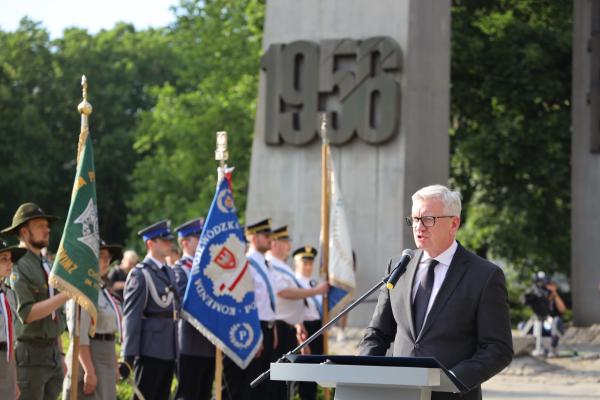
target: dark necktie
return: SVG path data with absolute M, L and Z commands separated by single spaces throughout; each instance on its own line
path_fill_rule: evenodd
M 426 275 L 421 281 L 418 287 L 413 304 L 413 319 L 416 336 L 418 337 L 424 322 L 427 310 L 433 287 L 435 275 L 434 273 L 435 267 L 439 262 L 433 258 L 429 263 Z

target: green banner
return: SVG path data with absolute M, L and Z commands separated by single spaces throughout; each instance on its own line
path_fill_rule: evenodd
M 100 278 L 98 268 L 99 243 L 98 220 L 92 140 L 87 128 L 80 134 L 77 167 L 68 215 L 59 248 L 56 255 L 49 280 L 52 286 L 66 293 L 78 303 L 92 318 L 93 323 L 91 333 L 95 332 L 95 322 L 98 316 L 96 311 Z

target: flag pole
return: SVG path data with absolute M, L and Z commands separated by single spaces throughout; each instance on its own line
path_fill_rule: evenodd
M 321 272 L 326 282 L 329 282 L 329 237 L 330 215 L 330 187 L 329 160 L 329 140 L 327 134 L 327 129 L 326 112 L 321 112 L 320 131 L 322 142 L 322 185 L 321 208 L 321 225 L 322 229 L 321 246 Z M 326 324 L 329 320 L 329 306 L 328 293 L 323 294 L 323 307 L 322 324 Z M 323 331 L 323 353 L 328 355 L 328 331 Z M 330 391 L 325 388 L 324 393 L 325 400 L 329 400 L 330 396 Z
M 219 161 L 220 165 L 218 176 L 218 182 L 225 178 L 225 170 L 226 166 L 225 161 L 228 160 L 227 141 L 227 132 L 223 131 L 216 132 L 216 141 L 215 160 Z M 218 347 L 216 347 L 215 362 L 215 384 L 216 400 L 222 400 L 222 387 L 223 365 L 223 351 Z
M 80 333 L 80 322 L 81 308 L 78 302 L 74 300 L 73 315 L 73 332 L 71 338 L 72 343 L 71 364 L 71 387 L 70 400 L 77 400 L 78 394 L 79 353 Z M 81 80 L 83 101 L 76 107 L 81 115 L 81 125 L 80 132 L 86 132 L 89 130 L 88 117 L 92 112 L 92 106 L 87 100 L 87 78 L 83 74 Z M 77 161 L 79 161 L 85 141 L 85 140 L 80 133 L 77 154 Z

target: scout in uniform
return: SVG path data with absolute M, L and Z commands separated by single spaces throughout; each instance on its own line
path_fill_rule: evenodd
M 300 338 L 306 339 L 306 332 L 303 323 L 305 309 L 308 305 L 308 298 L 325 293 L 328 289 L 328 284 L 323 282 L 313 287 L 304 287 L 295 276 L 291 267 L 284 261 L 289 257 L 291 248 L 290 239 L 287 226 L 283 226 L 272 231 L 271 238 L 271 248 L 265 257 L 279 276 L 280 284 L 276 300 L 276 321 L 278 337 L 278 345 L 275 351 L 276 359 L 296 347 Z M 278 382 L 274 384 L 279 387 L 279 392 L 283 391 L 285 397 L 285 382 Z
M 13 263 L 25 254 L 26 250 L 15 246 L 8 247 L 6 242 L 0 239 L 0 371 L 0 399 L 16 399 L 20 395 L 16 379 L 16 366 L 14 352 L 14 321 L 16 306 L 16 301 L 13 291 L 5 285 L 7 280 L 11 274 Z
M 115 346 L 115 333 L 121 333 L 121 306 L 117 299 L 111 294 L 103 282 L 101 282 L 98 295 L 96 332 L 93 337 L 89 336 L 91 321 L 90 315 L 82 309 L 80 318 L 79 367 L 78 398 L 100 400 L 116 400 L 116 380 L 117 368 Z M 101 239 L 99 249 L 99 271 L 101 279 L 106 277 L 112 259 L 120 259 L 122 252 L 122 247 L 117 245 L 108 245 Z M 72 341 L 67 358 L 67 374 L 63 386 L 63 399 L 70 399 L 72 364 Z M 71 298 L 67 303 L 66 310 L 68 327 L 71 332 L 74 326 L 73 313 L 74 302 Z
M 48 215 L 34 203 L 25 203 L 18 208 L 13 217 L 12 225 L 0 232 L 16 234 L 20 240 L 19 247 L 26 249 L 26 253 L 14 264 L 11 276 L 11 286 L 16 296 L 18 319 L 15 319 L 16 345 L 17 381 L 23 399 L 56 399 L 61 391 L 63 379 L 63 358 L 60 337 L 66 326 L 62 307 L 68 299 L 66 294 L 57 292 L 47 284 L 50 271 L 50 263 L 41 253 L 42 249 L 48 246 L 50 229 L 49 224 L 58 218 Z
M 251 267 L 255 291 L 255 299 L 263 337 L 261 349 L 245 370 L 241 370 L 234 362 L 224 356 L 224 372 L 223 399 L 273 399 L 273 389 L 272 381 L 266 380 L 252 390 L 249 385 L 257 376 L 269 369 L 270 362 L 275 361 L 275 348 L 277 340 L 277 334 L 275 325 L 276 313 L 276 295 L 279 283 L 278 275 L 265 259 L 265 253 L 270 249 L 271 241 L 271 222 L 269 218 L 246 227 L 246 236 L 249 243 L 249 247 L 246 257 Z
M 314 263 L 317 254 L 317 250 L 310 246 L 305 246 L 297 249 L 293 252 L 293 256 L 296 274 L 295 275 L 302 286 L 306 288 L 317 287 L 323 283 L 317 284 L 312 278 Z M 304 325 L 309 337 L 322 327 L 322 296 L 318 295 L 308 299 L 304 314 Z M 313 382 L 301 382 L 299 385 L 299 395 L 302 400 L 315 400 L 317 397 L 317 384 Z M 310 345 L 310 354 L 323 354 L 323 337 L 319 336 Z
M 178 386 L 176 399 L 193 400 L 210 399 L 212 395 L 212 386 L 215 370 L 215 347 L 210 341 L 188 322 L 182 319 L 179 323 L 179 330 L 178 341 L 179 345 Z M 184 223 L 175 229 L 178 237 L 178 242 L 183 254 L 174 267 L 179 291 L 183 299 L 189 278 L 195 253 L 203 226 L 203 221 L 200 217 Z
M 166 256 L 170 250 L 171 242 L 174 238 L 171 233 L 170 220 L 162 220 L 137 232 L 144 240 L 147 250 L 146 258 L 130 272 L 125 285 L 123 317 L 124 328 L 123 353 L 127 366 L 133 364 L 136 385 L 146 400 L 157 399 L 168 399 L 177 357 L 177 340 L 176 335 L 180 302 L 175 275 L 172 269 L 166 265 Z

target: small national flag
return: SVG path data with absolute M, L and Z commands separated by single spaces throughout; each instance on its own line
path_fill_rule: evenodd
M 335 174 L 333 163 L 329 154 L 330 192 L 331 192 L 330 205 L 329 250 L 329 258 L 328 271 L 330 288 L 328 294 L 328 304 L 330 315 L 337 315 L 353 298 L 356 285 L 352 248 L 345 210 L 345 206 Z
M 183 302 L 183 317 L 222 351 L 241 368 L 245 368 L 254 357 L 262 342 L 262 333 L 255 302 L 253 279 L 245 255 L 245 238 L 237 216 L 229 179 L 221 179 L 219 183 L 200 238 Z
M 49 278 L 50 285 L 66 293 L 78 303 L 91 316 L 92 324 L 89 332 L 94 335 L 97 316 L 96 308 L 98 299 L 98 290 L 100 281 L 98 267 L 99 243 L 98 218 L 96 195 L 94 162 L 91 136 L 87 127 L 87 116 L 82 115 L 82 120 L 86 117 L 86 123 L 82 125 L 79 141 L 76 172 L 68 215 L 61 240 Z

